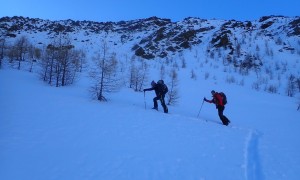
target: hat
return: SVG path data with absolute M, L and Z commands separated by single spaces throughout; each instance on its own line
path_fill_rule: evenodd
M 156 81 L 155 83 L 154 79 L 151 83 L 151 85 L 152 87 L 156 85 Z

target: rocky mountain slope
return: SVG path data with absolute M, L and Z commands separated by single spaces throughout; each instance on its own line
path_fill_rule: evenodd
M 191 48 L 196 45 L 202 45 L 207 47 L 207 51 L 212 51 L 220 49 L 228 50 L 228 58 L 232 59 L 234 55 L 244 56 L 248 53 L 246 49 L 240 49 L 238 43 L 250 38 L 263 38 L 276 44 L 280 41 L 285 41 L 281 43 L 280 51 L 295 51 L 298 45 L 294 40 L 299 40 L 300 34 L 300 17 L 269 16 L 265 16 L 256 21 L 247 21 L 243 22 L 234 20 L 209 20 L 190 17 L 178 22 L 173 22 L 169 19 L 165 19 L 154 17 L 129 21 L 110 22 L 77 21 L 69 20 L 53 21 L 34 18 L 16 17 L 2 17 L 0 20 L 0 29 L 3 35 L 12 38 L 18 36 L 22 31 L 34 36 L 40 33 L 46 33 L 49 39 L 59 33 L 70 34 L 75 34 L 82 33 L 85 35 L 81 42 L 89 41 L 89 36 L 93 34 L 103 34 L 117 36 L 121 40 L 118 42 L 114 42 L 115 46 L 118 43 L 125 44 L 131 41 L 135 41 L 131 46 L 131 50 L 136 55 L 146 59 L 152 59 L 157 57 L 164 58 L 168 56 L 185 50 Z

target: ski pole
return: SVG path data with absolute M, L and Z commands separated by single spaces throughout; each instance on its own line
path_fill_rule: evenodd
M 204 103 L 204 99 L 202 103 L 202 104 L 198 113 L 197 118 L 199 117 L 200 113 Z

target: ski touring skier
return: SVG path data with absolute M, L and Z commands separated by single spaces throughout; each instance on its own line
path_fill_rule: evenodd
M 229 126 L 227 125 L 231 122 L 230 121 L 223 113 L 224 109 L 225 109 L 225 105 L 223 101 L 223 98 L 220 93 L 217 92 L 213 90 L 211 92 L 213 98 L 211 100 L 207 100 L 204 96 L 204 99 L 203 100 L 209 103 L 214 103 L 216 105 L 216 109 L 218 109 L 218 113 L 219 117 L 223 124 L 224 125 Z
M 153 98 L 154 106 L 152 109 L 158 110 L 158 104 L 157 102 L 159 99 L 164 110 L 164 113 L 168 113 L 168 108 L 165 103 L 165 96 L 168 91 L 168 88 L 166 84 L 165 85 L 163 80 L 159 80 L 157 83 L 153 80 L 151 83 L 152 88 L 148 88 L 143 90 L 145 94 L 145 91 L 150 91 L 154 90 L 156 95 L 157 96 Z

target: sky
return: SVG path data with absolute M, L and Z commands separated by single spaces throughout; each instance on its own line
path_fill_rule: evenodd
M 33 0 L 9 0 L 11 1 L 1 0 L 0 13 L 0 17 L 9 16 L 20 16 L 53 20 L 63 20 L 67 19 L 78 20 L 87 20 L 105 22 L 110 21 L 117 22 L 115 21 L 141 19 L 156 16 L 162 18 L 167 18 L 173 21 L 180 21 L 187 17 L 197 17 L 205 19 L 220 19 L 229 20 L 233 19 L 242 21 L 249 20 L 256 20 L 263 16 L 269 15 L 300 16 L 299 10 L 300 4 L 300 0 L 226 0 L 193 0 L 175 1 L 153 0 L 149 1 L 139 0 L 88 0 L 53 0 L 49 1 Z

